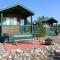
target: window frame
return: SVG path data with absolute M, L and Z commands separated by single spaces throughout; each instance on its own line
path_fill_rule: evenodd
M 4 25 L 18 25 L 17 18 L 13 17 L 5 17 L 4 16 L 2 24 Z M 14 19 L 16 19 L 15 22 L 16 20 L 16 24 L 14 23 Z M 10 19 L 10 23 L 8 24 L 7 21 L 9 21 Z M 8 18 L 9 20 L 6 19 Z M 5 23 L 4 21 L 5 19 Z

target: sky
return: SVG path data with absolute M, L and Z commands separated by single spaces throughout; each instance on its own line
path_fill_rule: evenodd
M 39 16 L 52 17 L 56 19 L 56 21 L 57 19 L 59 24 L 60 22 L 60 0 L 0 0 L 0 9 L 3 8 L 4 8 L 11 5 L 18 3 L 22 4 L 23 5 L 32 10 L 35 14 L 33 17 L 33 20 L 36 20 L 38 17 Z

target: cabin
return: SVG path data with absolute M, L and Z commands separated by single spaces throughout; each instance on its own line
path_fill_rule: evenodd
M 20 4 L 16 4 L 3 9 L 0 9 L 0 42 L 3 42 L 3 41 L 6 37 L 8 37 L 8 42 L 11 42 L 11 40 L 13 41 L 14 40 L 16 39 L 17 40 L 19 38 L 20 39 L 20 38 L 23 39 L 24 38 L 25 39 L 25 38 L 29 38 L 32 37 L 32 30 L 34 30 L 32 29 L 33 27 L 32 27 L 32 17 L 34 14 L 31 10 Z M 30 25 L 27 25 L 27 19 L 28 17 L 31 17 L 31 24 Z M 17 38 L 17 39 L 16 38 Z
M 57 25 L 58 21 L 53 18 L 49 18 L 51 19 L 46 20 L 46 25 L 47 23 L 46 30 L 46 35 L 52 36 L 53 35 L 58 35 L 58 23 Z

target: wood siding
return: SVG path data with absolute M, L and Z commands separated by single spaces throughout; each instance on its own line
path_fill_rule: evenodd
M 4 26 L 2 27 L 2 31 L 3 35 L 5 33 L 11 34 L 15 34 L 19 33 L 20 29 L 19 31 L 19 25 L 15 26 Z

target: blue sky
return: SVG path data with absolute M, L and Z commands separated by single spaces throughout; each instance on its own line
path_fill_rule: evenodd
M 0 8 L 5 7 L 12 5 L 16 3 L 19 3 L 27 7 L 33 11 L 34 11 L 35 14 L 33 18 L 34 20 L 37 19 L 38 16 L 53 17 L 57 20 L 58 20 L 60 24 L 60 0 L 1 0 L 0 3 Z

